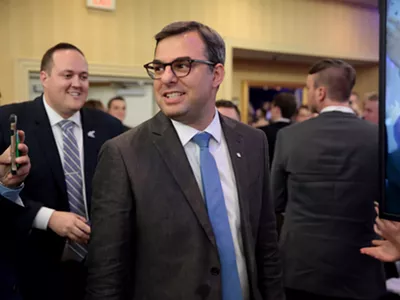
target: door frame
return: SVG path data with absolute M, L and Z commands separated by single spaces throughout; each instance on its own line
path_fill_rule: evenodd
M 241 121 L 246 124 L 248 123 L 248 116 L 249 100 L 250 102 L 249 95 L 249 88 L 261 88 L 267 86 L 280 86 L 286 88 L 296 89 L 301 88 L 305 88 L 305 84 L 297 82 L 283 82 L 265 81 L 243 80 L 241 83 L 241 100 L 239 104 L 239 108 L 241 113 Z

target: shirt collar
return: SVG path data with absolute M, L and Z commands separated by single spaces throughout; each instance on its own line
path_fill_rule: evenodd
M 337 111 L 345 113 L 349 113 L 354 114 L 354 111 L 349 107 L 343 106 L 339 106 L 331 105 L 333 106 L 328 106 L 321 110 L 320 113 L 330 112 Z
M 200 131 L 192 127 L 171 119 L 173 125 L 177 133 L 183 147 L 198 133 L 200 132 Z M 218 144 L 221 142 L 222 129 L 219 117 L 218 111 L 216 109 L 215 114 L 213 120 L 203 132 L 207 132 L 208 133 L 216 140 Z
M 59 124 L 58 123 L 65 119 L 61 116 L 46 102 L 45 97 L 43 94 L 43 101 L 46 113 L 47 113 L 50 123 L 51 127 L 52 127 Z M 81 111 L 78 111 L 69 118 L 65 120 L 69 120 L 75 123 L 78 127 L 82 127 L 81 123 L 80 112 Z

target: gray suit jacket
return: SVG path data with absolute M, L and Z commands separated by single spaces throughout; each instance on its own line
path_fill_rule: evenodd
M 87 300 L 123 300 L 127 299 L 148 300 L 194 300 L 199 299 L 221 300 L 220 266 L 215 239 L 202 196 L 183 148 L 170 120 L 161 111 L 155 117 L 104 145 L 100 157 L 93 184 L 92 213 L 92 232 L 87 263 L 88 273 Z M 251 299 L 278 300 L 284 298 L 281 280 L 281 268 L 278 256 L 277 238 L 273 205 L 269 195 L 268 149 L 266 138 L 262 132 L 221 116 L 221 123 L 228 146 L 237 184 L 241 213 L 241 229 L 248 272 Z
M 355 115 L 339 112 L 325 112 L 316 118 L 284 128 L 278 134 L 271 174 L 272 178 L 272 192 L 277 212 L 285 211 L 285 220 L 282 230 L 280 243 L 282 248 L 284 281 L 286 287 L 328 296 L 359 299 L 377 299 L 384 291 L 384 277 L 381 263 L 371 257 L 360 254 L 360 248 L 370 245 L 372 239 L 376 238 L 373 229 L 375 215 L 373 202 L 378 200 L 378 127 L 359 119 Z

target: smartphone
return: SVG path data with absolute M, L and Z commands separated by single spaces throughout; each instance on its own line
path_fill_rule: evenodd
M 18 148 L 19 142 L 19 137 L 17 127 L 17 117 L 15 114 L 11 114 L 9 119 L 10 123 L 10 127 L 11 149 L 11 172 L 14 176 L 16 174 L 19 166 L 16 162 L 16 158 L 19 157 L 19 152 Z

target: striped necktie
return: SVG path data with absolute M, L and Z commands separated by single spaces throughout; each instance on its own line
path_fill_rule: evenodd
M 63 165 L 69 203 L 70 211 L 86 218 L 86 211 L 83 196 L 82 174 L 80 160 L 80 154 L 77 141 L 73 131 L 75 123 L 69 120 L 64 120 L 58 123 L 62 129 L 63 143 L 63 157 L 64 155 Z M 69 248 L 74 251 L 81 261 L 86 256 L 87 255 L 87 246 L 70 241 L 69 244 Z

